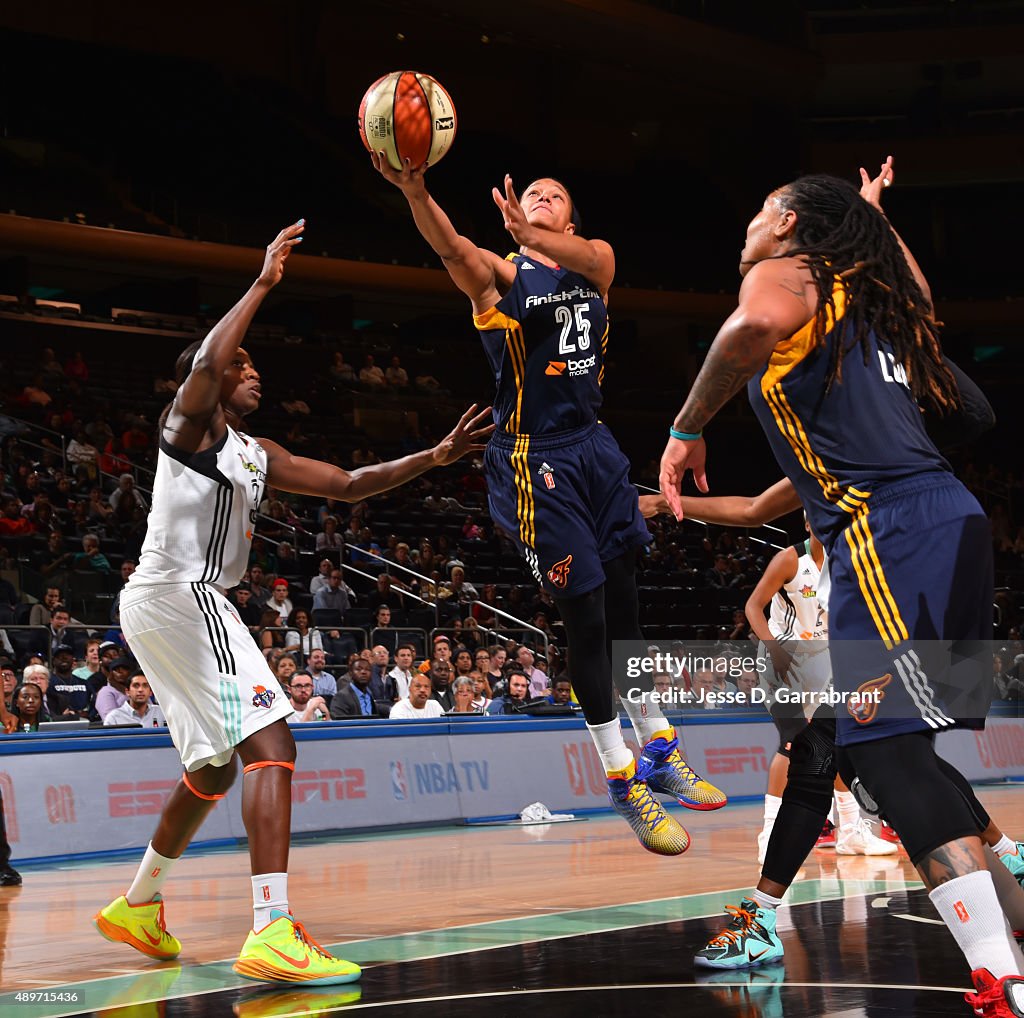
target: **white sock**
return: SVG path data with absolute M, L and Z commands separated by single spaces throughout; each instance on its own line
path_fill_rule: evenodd
M 1020 975 L 1024 969 L 1024 959 L 1016 945 L 998 900 L 991 874 L 985 870 L 972 872 L 943 883 L 929 893 L 929 897 L 962 951 L 971 970 L 986 968 L 998 979 L 1008 975 Z
M 1018 849 L 1017 843 L 1010 839 L 1006 834 L 1002 834 L 1000 840 L 993 846 L 991 846 L 993 852 L 1000 858 L 1009 855 L 1018 855 Z
M 782 802 L 782 797 L 766 794 L 764 804 L 764 830 L 771 830 L 778 815 Z
M 843 792 L 836 790 L 834 794 L 835 803 L 838 816 L 838 828 L 842 830 L 856 825 L 861 820 L 861 813 L 855 797 L 851 792 Z
M 270 913 L 273 908 L 289 912 L 287 884 L 287 872 L 252 875 L 253 906 L 254 916 L 253 931 L 259 931 L 271 921 Z
M 594 726 L 587 724 L 588 728 L 606 772 L 624 770 L 633 760 L 633 755 L 624 743 L 620 722 L 616 716 L 612 721 Z
M 674 731 L 670 722 L 665 718 L 662 705 L 650 702 L 646 693 L 641 701 L 634 701 L 625 696 L 619 698 L 631 722 L 641 749 L 658 734 L 667 731 Z
M 777 909 L 782 903 L 782 898 L 772 896 L 759 890 L 755 890 L 750 894 L 749 898 L 762 908 L 773 910 Z
M 133 882 L 125 896 L 130 905 L 136 905 L 152 901 L 155 895 L 159 893 L 176 859 L 165 857 L 156 852 L 150 842 L 147 848 Z

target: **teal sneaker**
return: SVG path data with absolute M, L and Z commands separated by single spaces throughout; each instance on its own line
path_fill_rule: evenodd
M 1020 885 L 1024 888 L 1024 843 L 1017 842 L 1015 845 L 1016 853 L 1006 854 L 999 857 L 1002 863 L 1014 877 Z
M 726 910 L 734 917 L 724 930 L 709 940 L 707 944 L 694 958 L 695 965 L 717 969 L 740 969 L 779 961 L 784 956 L 784 948 L 775 931 L 776 923 L 776 910 L 762 908 L 750 899 L 743 899 L 739 906 L 726 906 Z

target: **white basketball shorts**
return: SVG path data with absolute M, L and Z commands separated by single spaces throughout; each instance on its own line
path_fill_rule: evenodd
M 142 667 L 166 717 L 170 734 L 188 772 L 209 764 L 225 766 L 238 743 L 277 720 L 291 716 L 294 710 L 246 626 L 241 622 L 234 607 L 218 589 L 203 582 L 126 587 L 121 595 L 120 610 L 121 624 L 130 649 Z

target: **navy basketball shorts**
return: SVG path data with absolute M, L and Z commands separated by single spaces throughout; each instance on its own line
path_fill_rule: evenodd
M 648 543 L 652 540 L 639 510 L 637 489 L 629 482 L 629 464 L 606 426 L 597 422 L 580 429 L 551 435 L 522 435 L 494 432 L 484 455 L 491 518 L 512 538 L 537 579 L 555 597 L 570 597 L 585 594 L 605 582 L 603 563 L 615 559 L 628 550 Z
M 832 587 L 829 602 L 829 636 L 835 692 L 846 698 L 836 704 L 838 745 L 848 745 L 911 732 L 983 727 L 992 696 L 990 641 L 992 637 L 993 563 L 989 523 L 977 501 L 953 475 L 936 473 L 901 482 L 873 492 L 865 509 L 855 515 L 828 551 Z

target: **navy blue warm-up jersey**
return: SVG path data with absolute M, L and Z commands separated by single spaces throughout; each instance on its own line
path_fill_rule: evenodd
M 498 385 L 494 401 L 494 421 L 499 429 L 514 434 L 548 434 L 580 428 L 595 421 L 602 402 L 601 390 L 608 337 L 608 313 L 601 295 L 582 275 L 563 268 L 551 268 L 526 256 L 508 255 L 518 270 L 511 288 L 493 308 L 473 318 Z

